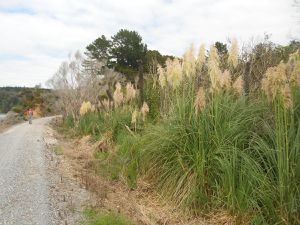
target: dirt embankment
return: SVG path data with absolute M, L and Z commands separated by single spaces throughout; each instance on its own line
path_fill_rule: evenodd
M 54 130 L 52 135 L 57 141 L 55 149 L 59 158 L 60 163 L 60 173 L 73 179 L 80 183 L 80 186 L 89 191 L 91 196 L 88 206 L 100 210 L 118 212 L 133 220 L 136 225 L 193 225 L 216 224 L 233 224 L 225 213 L 218 213 L 218 215 L 210 215 L 208 220 L 203 217 L 197 217 L 185 214 L 169 203 L 165 202 L 162 197 L 157 194 L 148 183 L 141 179 L 138 182 L 137 188 L 134 191 L 129 189 L 122 179 L 118 181 L 113 181 L 109 178 L 99 174 L 99 168 L 96 161 L 93 156 L 94 152 L 105 140 L 100 141 L 96 143 L 91 143 L 89 137 L 85 137 L 80 139 L 67 139 Z

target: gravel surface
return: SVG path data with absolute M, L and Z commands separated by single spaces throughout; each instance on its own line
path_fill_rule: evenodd
M 48 129 L 46 125 L 53 118 L 49 117 L 34 120 L 32 125 L 25 123 L 19 124 L 0 134 L 0 225 L 8 224 L 25 225 L 75 224 L 74 219 L 72 223 L 67 223 L 66 218 L 72 217 L 72 215 L 67 215 L 65 211 L 63 217 L 59 210 L 68 204 L 64 196 L 68 193 L 61 194 L 61 191 L 65 191 L 61 184 L 57 185 L 60 180 L 61 175 L 56 173 L 55 169 L 49 159 L 49 149 L 46 148 L 45 139 L 46 130 Z M 53 199 L 53 189 L 58 189 L 55 193 L 57 199 Z M 71 190 L 76 189 L 76 184 Z
M 26 123 L 21 124 L 12 128 L 0 135 L 0 191 L 0 224 L 50 224 L 50 219 L 48 207 L 48 200 L 47 183 L 45 179 L 45 171 L 43 153 L 42 133 L 44 126 L 49 120 L 49 118 L 36 120 L 32 126 Z

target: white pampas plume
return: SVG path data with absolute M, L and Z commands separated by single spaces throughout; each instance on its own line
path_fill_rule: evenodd
M 141 110 L 142 118 L 144 122 L 146 119 L 146 117 L 149 112 L 149 107 L 146 102 L 144 102 L 142 107 Z
M 231 43 L 231 46 L 229 52 L 228 60 L 228 64 L 234 68 L 236 68 L 238 64 L 238 47 L 237 40 L 235 39 L 233 39 Z
M 120 106 L 123 102 L 123 94 L 121 88 L 122 90 L 121 84 L 118 82 L 116 85 L 116 89 L 113 95 L 114 102 L 115 106 L 116 107 Z
M 158 70 L 159 79 L 159 83 L 162 88 L 164 88 L 166 85 L 166 77 L 165 72 L 161 65 L 158 65 L 157 72 Z
M 221 85 L 223 89 L 228 90 L 230 89 L 231 85 L 231 81 L 230 72 L 227 70 L 225 70 L 221 75 Z
M 268 68 L 266 72 L 265 78 L 262 81 L 262 89 L 267 96 L 269 101 L 273 101 L 276 96 L 284 87 L 288 79 L 287 78 L 287 65 L 282 62 L 278 65 L 273 67 Z
M 179 86 L 182 80 L 182 65 L 178 59 L 176 57 L 174 60 L 168 59 L 166 62 L 166 74 L 167 80 L 171 86 L 175 89 Z
M 132 114 L 131 124 L 136 124 L 137 122 L 138 115 L 138 111 L 135 109 Z
M 194 103 L 195 113 L 197 114 L 203 110 L 205 108 L 206 104 L 205 96 L 205 92 L 203 88 L 204 87 L 200 87 L 197 93 L 196 98 Z
M 131 82 L 128 82 L 126 86 L 126 99 L 128 102 L 132 100 L 136 97 L 136 91 L 134 87 Z
M 208 61 L 208 70 L 210 78 L 212 90 L 218 90 L 220 87 L 220 79 L 221 71 L 219 67 L 219 57 L 217 49 L 213 46 L 211 46 L 210 49 Z
M 242 95 L 243 93 L 243 81 L 242 76 L 239 76 L 235 81 L 233 84 L 233 86 L 232 86 L 235 91 L 239 94 Z
M 89 112 L 93 112 L 95 111 L 95 107 L 88 101 L 86 102 L 84 101 L 81 106 L 80 109 L 80 115 L 82 116 Z
M 282 94 L 284 105 L 286 109 L 291 109 L 293 105 L 292 98 L 291 90 L 288 84 L 285 84 L 285 85 L 282 91 Z
M 196 67 L 198 71 L 201 71 L 205 62 L 205 46 L 203 43 L 200 47 L 198 55 L 196 62 Z
M 183 63 L 182 68 L 183 72 L 187 78 L 193 77 L 196 73 L 196 62 L 194 50 L 194 46 L 192 44 L 191 46 L 186 52 L 184 55 L 183 59 Z

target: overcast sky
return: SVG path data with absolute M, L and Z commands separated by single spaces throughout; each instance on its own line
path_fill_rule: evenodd
M 235 37 L 241 42 L 246 42 L 253 38 L 262 38 L 265 33 L 272 34 L 271 40 L 280 44 L 286 44 L 292 39 L 299 39 L 300 35 L 299 25 L 297 25 L 297 13 L 293 4 L 294 0 L 123 0 L 4 0 L 0 0 L 0 86 L 33 86 L 40 83 L 44 85 L 45 81 L 53 75 L 62 61 L 67 59 L 69 53 L 74 52 L 78 49 L 84 51 L 84 47 L 103 34 L 109 37 L 115 34 L 119 29 L 124 28 L 138 31 L 142 36 L 149 49 L 156 49 L 165 54 L 172 54 L 180 56 L 192 42 L 197 46 L 201 43 L 209 45 L 216 41 L 225 41 L 229 38 Z

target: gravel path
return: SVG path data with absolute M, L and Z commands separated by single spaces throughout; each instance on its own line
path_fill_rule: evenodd
M 42 225 L 55 224 L 52 219 L 51 213 L 49 209 L 49 193 L 46 172 L 45 153 L 45 145 L 43 141 L 43 135 L 45 126 L 52 118 L 42 118 L 33 121 L 33 124 L 23 123 L 13 127 L 0 135 L 0 224 L 8 224 L 29 225 L 33 224 L 38 225 Z

